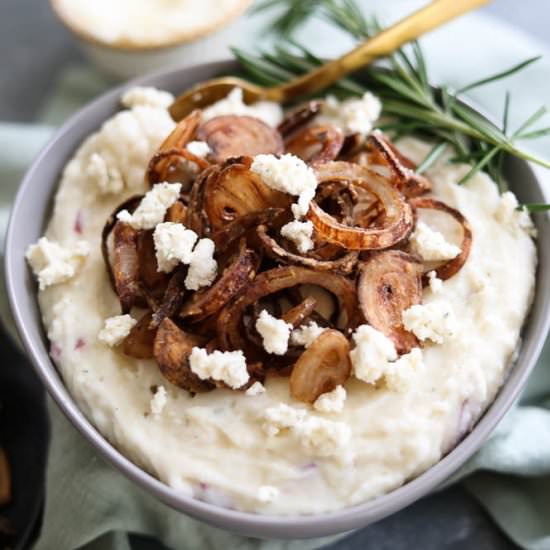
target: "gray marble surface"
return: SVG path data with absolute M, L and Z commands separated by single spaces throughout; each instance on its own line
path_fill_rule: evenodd
M 0 120 L 18 122 L 32 121 L 56 79 L 67 65 L 85 61 L 71 35 L 57 22 L 45 0 L 2 0 L 0 6 Z M 497 529 L 475 500 L 460 487 L 455 487 L 424 499 L 395 515 L 355 533 L 329 548 L 341 550 L 399 550 L 404 549 L 447 550 L 470 549 L 484 550 L 516 548 Z M 548 26 L 550 18 L 550 3 L 546 0 L 499 0 L 484 9 L 498 17 L 522 28 L 550 45 Z M 134 547 L 143 549 L 152 547 L 150 540 L 134 540 Z

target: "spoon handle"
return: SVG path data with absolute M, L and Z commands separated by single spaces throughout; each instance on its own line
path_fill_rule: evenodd
M 365 66 L 378 58 L 386 56 L 393 52 L 404 44 L 438 27 L 464 13 L 489 2 L 491 0 L 434 0 L 429 4 L 364 42 L 354 49 L 338 59 L 330 61 L 316 69 L 300 77 L 282 85 L 265 90 L 264 99 L 285 103 L 298 96 L 312 94 L 325 88 L 347 75 Z

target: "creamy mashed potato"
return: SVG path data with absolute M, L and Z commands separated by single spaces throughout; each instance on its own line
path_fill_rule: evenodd
M 460 439 L 494 398 L 507 373 L 534 290 L 536 257 L 529 219 L 514 210 L 514 196 L 500 197 L 497 188 L 487 175 L 479 173 L 464 185 L 456 184 L 469 168 L 440 161 L 427 174 L 434 183 L 433 195 L 464 214 L 473 228 L 473 247 L 469 259 L 457 275 L 439 285 L 436 280 L 423 290 L 423 304 L 443 304 L 452 310 L 454 321 L 440 345 L 426 339 L 422 351 L 423 368 L 413 372 L 405 390 L 382 385 L 374 386 L 352 377 L 344 387 L 315 408 L 290 399 L 287 378 L 267 378 L 264 391 L 260 387 L 246 393 L 220 389 L 193 396 L 163 379 L 154 360 L 134 360 L 97 339 L 106 319 L 120 314 L 119 301 L 110 286 L 100 250 L 100 234 L 107 217 L 122 200 L 144 190 L 143 173 L 150 156 L 174 126 L 163 107 L 139 106 L 118 114 L 83 144 L 63 173 L 46 236 L 70 250 L 79 240 L 89 243 L 89 254 L 74 277 L 39 292 L 40 305 L 51 344 L 51 354 L 68 388 L 86 416 L 126 456 L 176 490 L 216 504 L 242 510 L 278 514 L 314 514 L 353 505 L 389 492 L 433 465 Z M 451 245 L 461 243 L 453 225 L 423 213 L 423 221 L 442 233 Z M 414 161 L 422 160 L 430 146 L 408 138 L 398 144 Z M 101 184 L 90 164 L 94 154 L 110 159 Z M 284 429 L 291 416 L 307 414 L 310 431 Z M 109 173 L 117 177 L 118 186 L 109 186 Z M 340 445 L 339 452 L 331 453 L 331 445 Z M 271 424 L 265 416 L 271 408 Z M 320 446 L 312 439 L 324 438 Z M 313 431 L 327 425 L 329 430 Z

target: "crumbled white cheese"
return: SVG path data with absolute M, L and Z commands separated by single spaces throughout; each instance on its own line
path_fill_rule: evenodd
M 310 321 L 307 325 L 303 325 L 296 329 L 292 331 L 290 338 L 291 343 L 295 345 L 302 346 L 307 348 L 327 329 L 324 327 L 320 327 L 315 321 Z
M 242 351 L 221 352 L 217 350 L 209 354 L 205 349 L 194 347 L 189 358 L 189 364 L 192 371 L 203 380 L 210 379 L 223 382 L 233 389 L 238 389 L 247 383 L 249 379 L 249 374 L 247 369 L 245 356 Z
M 370 92 L 366 92 L 361 98 L 353 98 L 347 99 L 341 102 L 334 96 L 327 96 L 321 112 L 315 122 L 322 124 L 326 123 L 340 128 L 346 133 L 359 133 L 365 135 L 371 132 L 374 123 L 380 116 L 382 109 L 382 105 L 379 99 Z
M 437 277 L 437 272 L 433 270 L 428 273 L 428 275 L 429 287 L 433 293 L 437 293 L 441 290 L 443 285 L 443 281 Z
M 256 322 L 255 327 L 263 340 L 263 346 L 266 351 L 277 355 L 283 355 L 287 352 L 290 333 L 292 329 L 292 325 L 274 317 L 267 310 L 262 310 Z
M 250 169 L 259 175 L 265 184 L 271 188 L 294 196 L 298 196 L 298 202 L 292 206 L 292 210 L 296 218 L 300 218 L 306 215 L 311 201 L 314 197 L 318 182 L 313 169 L 306 164 L 303 160 L 291 154 L 285 154 L 279 157 L 269 154 L 256 155 Z
M 122 105 L 127 108 L 132 108 L 138 106 L 146 106 L 164 109 L 168 109 L 175 99 L 171 93 L 157 89 L 153 87 L 144 87 L 136 86 L 126 91 L 121 98 Z
M 122 192 L 124 188 L 124 181 L 118 169 L 113 166 L 109 166 L 107 162 L 103 156 L 97 153 L 93 153 L 89 158 L 87 163 L 84 167 L 84 172 L 89 181 L 98 189 L 101 194 L 114 194 Z
M 137 320 L 132 317 L 128 314 L 123 315 L 119 315 L 108 318 L 105 320 L 103 329 L 98 333 L 98 339 L 109 346 L 113 347 L 121 343 L 128 335 L 133 327 L 137 324 Z
M 29 246 L 26 253 L 26 257 L 34 273 L 38 280 L 40 290 L 43 290 L 49 286 L 65 282 L 74 277 L 81 268 L 90 250 L 89 244 L 84 241 L 78 241 L 67 248 L 42 236 L 37 243 Z
M 334 390 L 320 395 L 313 404 L 314 409 L 326 413 L 339 413 L 343 411 L 345 401 L 347 397 L 347 393 L 344 387 L 339 384 Z
M 311 221 L 302 222 L 295 220 L 288 223 L 281 228 L 281 235 L 290 240 L 295 244 L 299 252 L 305 253 L 314 248 L 314 244 L 312 239 L 313 229 L 313 225 Z
M 134 212 L 131 215 L 126 209 L 118 213 L 117 218 L 121 221 L 130 225 L 136 229 L 151 229 L 163 221 L 167 210 L 175 203 L 179 196 L 182 187 L 180 183 L 170 183 L 165 182 L 154 185 L 152 189 L 147 192 Z
M 272 502 L 277 499 L 280 493 L 279 489 L 273 486 L 260 486 L 258 490 L 257 497 L 260 502 L 264 503 L 268 503 Z
M 186 229 L 181 223 L 164 222 L 158 224 L 155 229 L 153 236 L 157 262 L 159 271 L 167 273 L 171 272 L 180 262 L 187 265 L 191 262 L 193 248 L 198 238 L 197 234 L 194 231 Z
M 198 241 L 192 253 L 188 272 L 185 281 L 186 288 L 190 290 L 198 290 L 199 288 L 211 285 L 216 277 L 218 268 L 216 260 L 214 259 L 215 245 L 211 239 L 203 238 Z
M 186 149 L 192 154 L 198 157 L 204 158 L 213 152 L 207 142 L 201 141 L 191 141 L 186 145 Z
M 269 408 L 265 411 L 263 429 L 270 436 L 275 436 L 286 430 L 290 431 L 298 440 L 307 452 L 314 456 L 327 457 L 339 454 L 348 446 L 351 439 L 351 429 L 346 423 L 327 420 L 319 417 L 308 415 L 306 410 L 292 407 L 281 402 L 278 406 Z
M 495 217 L 497 221 L 511 231 L 515 235 L 520 235 L 524 233 L 536 238 L 537 232 L 529 213 L 524 208 L 518 209 L 519 204 L 515 195 L 512 192 L 508 191 L 502 194 L 495 212 Z
M 284 403 L 280 403 L 278 406 L 267 408 L 264 414 L 264 421 L 263 428 L 266 433 L 271 436 L 277 435 L 284 430 L 292 429 L 299 423 L 305 420 L 307 414 L 305 410 L 292 407 Z
M 449 260 L 454 258 L 460 254 L 461 249 L 457 246 L 447 242 L 441 233 L 433 230 L 424 223 L 419 221 L 415 229 L 410 238 L 411 249 L 422 258 L 427 261 L 434 261 Z
M 153 415 L 157 416 L 161 414 L 163 410 L 167 403 L 167 392 L 163 385 L 159 385 L 156 389 L 155 393 L 150 403 L 150 409 Z
M 411 307 L 403 312 L 403 322 L 406 330 L 413 332 L 419 339 L 423 341 L 428 339 L 435 343 L 443 343 L 445 339 L 453 336 L 456 328 L 456 321 L 452 307 L 448 302 L 442 300 L 440 301 L 415 305 Z
M 351 430 L 348 424 L 341 422 L 337 422 L 313 416 L 309 416 L 304 420 L 297 423 L 293 428 L 295 433 L 301 444 L 308 453 L 314 456 L 325 457 L 333 456 L 341 453 L 349 444 L 351 440 Z
M 350 357 L 355 377 L 370 384 L 374 384 L 384 376 L 389 367 L 389 362 L 397 360 L 397 353 L 393 342 L 381 332 L 368 325 L 360 325 L 352 336 L 356 346 L 350 353 Z
M 405 391 L 409 388 L 424 366 L 422 350 L 419 348 L 414 348 L 407 354 L 403 355 L 396 361 L 390 364 L 385 376 L 385 383 L 388 388 L 395 391 Z
M 245 395 L 248 396 L 256 396 L 262 394 L 266 392 L 266 390 L 264 386 L 261 382 L 257 381 L 256 381 L 245 391 Z
M 244 104 L 242 88 L 234 88 L 225 98 L 204 109 L 203 114 L 203 120 L 206 121 L 212 118 L 226 115 L 249 116 L 257 118 L 261 120 L 270 126 L 275 127 L 283 120 L 283 111 L 281 106 L 277 103 L 265 101 L 261 101 L 250 105 Z

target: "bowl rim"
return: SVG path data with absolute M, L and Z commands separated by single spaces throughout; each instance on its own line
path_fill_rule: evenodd
M 18 214 L 25 194 L 32 186 L 38 170 L 65 134 L 78 124 L 79 120 L 110 100 L 120 97 L 124 91 L 134 86 L 154 85 L 161 78 L 184 78 L 185 74 L 198 69 L 205 69 L 213 72 L 231 69 L 236 66 L 236 61 L 216 61 L 173 70 L 155 72 L 132 80 L 109 90 L 71 116 L 54 134 L 26 172 L 18 191 L 11 213 L 5 243 L 5 268 L 6 284 L 10 305 L 22 343 L 36 371 L 50 395 L 73 426 L 85 437 L 107 462 L 116 468 L 129 479 L 168 505 L 192 517 L 241 534 L 263 538 L 308 538 L 331 535 L 364 526 L 396 512 L 429 493 L 456 472 L 487 438 L 517 399 L 537 361 L 550 326 L 550 293 L 541 293 L 540 262 L 537 269 L 535 297 L 542 301 L 540 320 L 534 329 L 532 339 L 527 347 L 523 341 L 520 356 L 524 358 L 516 363 L 498 391 L 497 395 L 470 432 L 449 452 L 435 464 L 410 481 L 390 492 L 372 500 L 331 512 L 299 516 L 267 515 L 238 511 L 205 502 L 178 492 L 151 475 L 128 459 L 101 434 L 79 408 L 66 388 L 55 365 L 46 352 L 44 358 L 43 342 L 33 337 L 27 325 L 27 314 L 18 302 L 18 294 L 26 292 L 23 281 L 16 275 L 16 262 L 21 260 L 21 252 L 13 243 L 18 227 Z M 544 193 L 539 180 L 527 161 L 515 159 L 530 173 L 538 191 Z M 537 246 L 540 261 L 542 247 L 539 240 Z M 40 316 L 33 321 L 41 326 Z M 40 210 L 44 211 L 49 207 L 46 203 Z M 549 214 L 541 214 L 548 222 Z M 73 153 L 80 144 L 74 143 Z M 529 322 L 531 311 L 525 322 Z
M 153 52 L 180 46 L 203 39 L 214 33 L 223 29 L 244 13 L 250 6 L 254 0 L 242 0 L 231 9 L 221 15 L 216 19 L 209 23 L 204 24 L 192 30 L 173 33 L 169 39 L 163 40 L 138 41 L 128 38 L 118 39 L 112 42 L 103 40 L 90 31 L 85 24 L 79 23 L 77 19 L 68 12 L 62 0 L 49 0 L 53 12 L 61 23 L 78 38 L 89 44 L 109 50 L 120 52 Z

